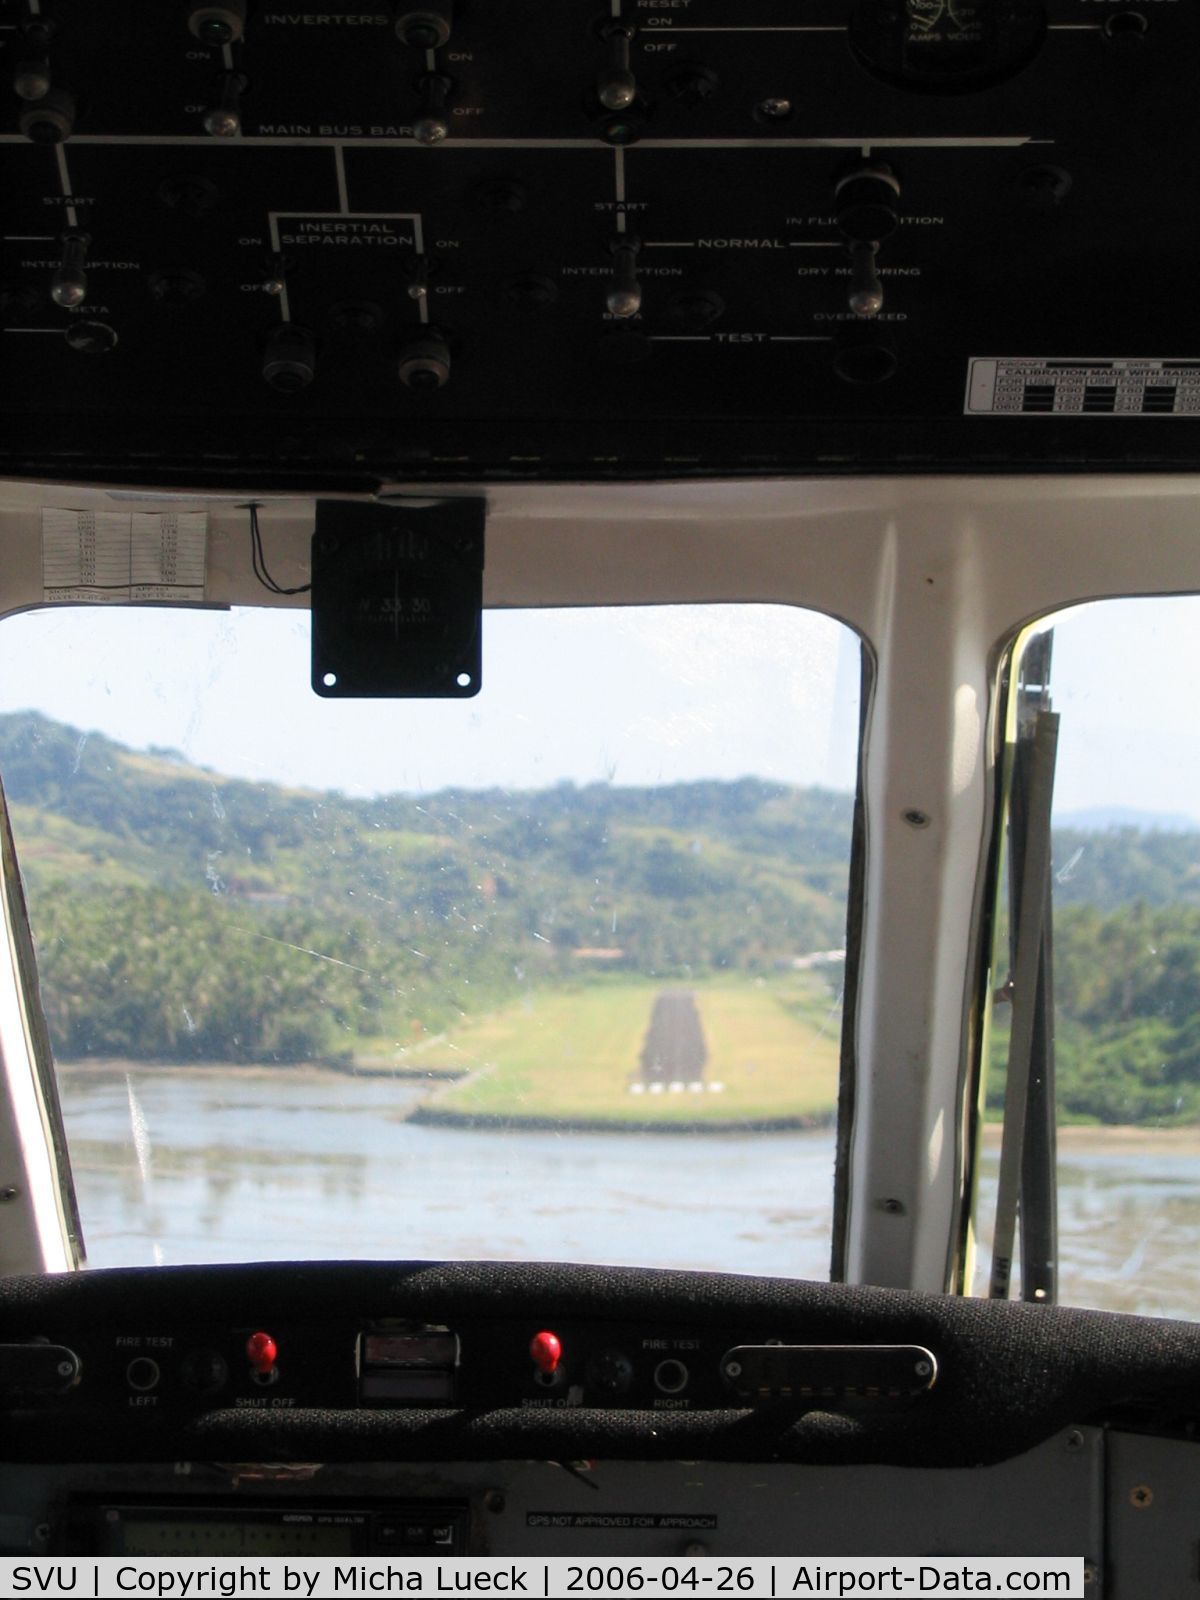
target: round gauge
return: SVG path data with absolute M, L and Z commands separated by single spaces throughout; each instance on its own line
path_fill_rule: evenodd
M 1046 22 L 1043 0 L 858 0 L 848 31 L 853 50 L 869 71 L 886 80 L 916 91 L 941 93 L 973 90 L 999 83 L 1022 69 L 1036 56 L 1045 34 Z

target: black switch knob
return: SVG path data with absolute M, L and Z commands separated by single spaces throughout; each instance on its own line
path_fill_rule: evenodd
M 451 35 L 453 23 L 453 0 L 432 0 L 432 2 L 416 8 L 402 6 L 395 23 L 395 32 L 403 43 L 415 49 L 428 50 L 440 48 L 447 43 Z
M 19 26 L 26 44 L 32 53 L 44 53 L 50 46 L 58 31 L 55 20 L 49 13 L 50 0 L 41 0 L 40 10 L 33 14 L 28 0 L 22 8 L 25 14 Z
M 308 330 L 291 323 L 282 323 L 276 327 L 268 337 L 262 366 L 263 378 L 274 388 L 283 393 L 297 393 L 308 387 L 315 378 L 316 347 L 314 337 Z
M 21 111 L 18 122 L 20 132 L 33 143 L 50 145 L 62 143 L 69 139 L 74 128 L 76 113 L 76 103 L 73 95 L 63 89 L 51 89 L 39 99 L 28 102 Z
M 155 302 L 166 307 L 179 307 L 203 297 L 206 289 L 205 279 L 198 272 L 182 267 L 171 267 L 154 271 L 148 276 L 147 285 L 150 294 Z
M 843 177 L 835 186 L 836 218 L 838 227 L 850 242 L 872 242 L 877 244 L 894 232 L 899 223 L 898 205 L 901 189 L 899 181 L 889 167 L 879 164 L 859 169 Z
M 0 287 L 0 328 L 21 328 L 36 325 L 37 318 L 41 315 L 41 297 L 31 286 L 16 284 Z
M 192 34 L 208 46 L 222 47 L 240 41 L 243 37 L 246 19 L 246 0 L 223 0 L 219 3 L 196 3 L 188 1 L 188 27 Z
M 118 331 L 110 325 L 89 319 L 76 318 L 64 329 L 64 340 L 68 348 L 77 353 L 92 355 L 103 355 L 115 350 L 119 342 Z
M 80 1381 L 82 1368 L 79 1358 L 72 1350 L 63 1345 L 32 1343 L 8 1343 L 0 1345 L 0 1392 L 6 1403 L 23 1396 L 51 1396 L 64 1393 Z
M 586 1376 L 595 1390 L 605 1395 L 616 1396 L 627 1392 L 632 1382 L 633 1368 L 631 1361 L 623 1352 L 609 1349 L 603 1351 L 588 1364 Z
M 446 104 L 447 97 L 452 87 L 452 80 L 442 74 L 430 73 L 420 78 L 418 87 L 422 90 L 421 108 L 413 124 L 413 134 L 417 142 L 430 147 L 441 142 L 449 135 L 450 127 Z
M 425 327 L 407 339 L 400 349 L 398 369 L 399 380 L 410 389 L 428 391 L 442 388 L 449 382 L 451 370 L 451 352 L 443 334 L 437 328 Z
M 237 136 L 241 131 L 241 98 L 248 85 L 248 79 L 241 73 L 232 72 L 222 75 L 213 102 L 203 115 L 203 125 L 206 132 L 215 137 L 227 138 Z
M 91 238 L 85 233 L 73 232 L 63 235 L 61 262 L 52 279 L 50 293 L 55 303 L 65 308 L 75 308 L 83 303 L 87 296 L 88 280 L 85 265 Z
M 596 88 L 601 104 L 608 110 L 619 111 L 629 108 L 637 98 L 638 86 L 630 65 L 630 46 L 635 30 L 622 24 L 613 24 L 605 33 L 608 49 L 608 62 L 597 78 Z
M 632 317 L 640 310 L 642 302 L 642 290 L 637 274 L 637 259 L 640 249 L 640 241 L 630 236 L 619 236 L 612 244 L 613 268 L 608 283 L 606 298 L 607 309 L 614 316 L 624 318 Z
M 180 1376 L 183 1386 L 191 1392 L 203 1395 L 210 1395 L 220 1391 L 228 1380 L 228 1367 L 226 1361 L 218 1352 L 211 1350 L 197 1350 L 186 1355 L 181 1363 Z

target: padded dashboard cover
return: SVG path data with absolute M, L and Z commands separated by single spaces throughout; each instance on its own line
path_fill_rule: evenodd
M 320 7 L 250 5 L 231 43 L 188 30 L 188 0 L 52 0 L 35 20 L 19 0 L 0 0 L 0 76 L 33 98 L 9 94 L 0 133 L 0 474 L 183 485 L 370 489 L 381 481 L 674 477 L 745 474 L 1190 468 L 1200 462 L 1200 343 L 1187 304 L 1200 139 L 1194 92 L 1200 7 L 1080 5 L 1078 0 L 804 1 L 802 22 L 794 0 L 693 0 L 689 7 L 623 5 L 632 82 L 614 83 L 610 7 L 595 0 L 500 0 L 458 5 L 439 48 L 403 37 L 404 4 L 325 0 Z
M 749 1411 L 465 1410 L 213 1410 L 191 1418 L 88 1405 L 86 1383 L 53 1414 L 6 1408 L 0 1414 L 0 1454 L 9 1460 L 268 1459 L 272 1460 L 678 1458 L 962 1467 L 995 1462 L 1021 1453 L 1068 1424 L 1101 1420 L 1118 1408 L 1154 1407 L 1161 1420 L 1200 1411 L 1200 1326 L 1095 1312 L 761 1278 L 573 1266 L 303 1263 L 101 1271 L 0 1280 L 0 1341 L 44 1336 L 67 1344 L 83 1330 L 137 1331 L 215 1321 L 241 1328 L 269 1318 L 318 1327 L 332 1319 L 406 1317 L 440 1321 L 527 1318 L 537 1327 L 567 1316 L 579 1322 L 639 1321 L 696 1328 L 771 1328 L 775 1337 L 800 1342 L 916 1342 L 934 1350 L 940 1365 L 938 1383 L 926 1398 L 896 1413 L 833 1414 L 780 1403 Z

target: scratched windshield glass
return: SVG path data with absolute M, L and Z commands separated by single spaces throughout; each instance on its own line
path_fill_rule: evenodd
M 858 639 L 830 619 L 784 607 L 712 606 L 487 614 L 483 692 L 471 702 L 328 702 L 310 693 L 307 614 L 59 607 L 12 618 L 0 629 L 0 758 L 28 900 L 89 1260 L 101 1264 L 329 1256 L 574 1259 L 827 1276 L 860 664 Z

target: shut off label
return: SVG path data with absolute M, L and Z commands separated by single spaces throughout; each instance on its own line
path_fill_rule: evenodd
M 1160 417 L 1200 415 L 1200 360 L 1032 358 L 970 358 L 964 413 L 972 415 Z

